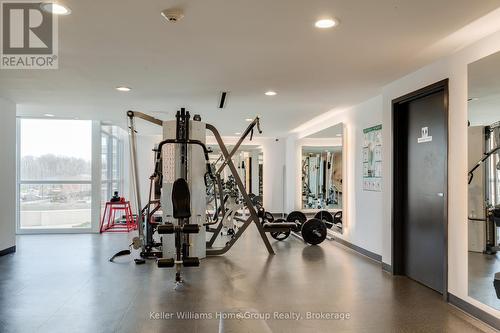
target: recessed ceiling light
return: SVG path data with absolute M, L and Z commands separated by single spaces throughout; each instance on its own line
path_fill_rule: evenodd
M 268 91 L 264 93 L 266 94 L 264 95 L 269 96 L 274 96 L 278 94 L 274 91 Z
M 55 117 L 55 115 L 53 114 L 45 113 L 44 116 L 47 117 Z
M 315 26 L 316 28 L 325 29 L 334 27 L 338 25 L 339 24 L 338 20 L 331 18 L 327 18 L 329 19 L 321 19 L 315 22 Z
M 116 87 L 116 90 L 123 92 L 127 92 L 131 91 L 131 88 L 124 86 L 118 86 L 120 87 Z
M 240 132 L 236 132 L 235 135 L 241 135 L 241 133 Z
M 337 137 L 341 137 L 343 135 L 341 134 L 336 134 Z
M 44 2 L 40 5 L 42 9 L 43 10 L 50 13 L 51 13 L 55 15 L 69 15 L 72 11 L 67 7 L 59 3 L 49 2 Z
M 250 122 L 254 121 L 253 120 L 252 118 L 246 118 L 245 121 Z

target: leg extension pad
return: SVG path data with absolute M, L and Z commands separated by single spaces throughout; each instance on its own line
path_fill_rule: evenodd
M 200 265 L 200 261 L 198 257 L 184 257 L 183 260 L 183 266 L 186 267 L 197 267 Z
M 167 224 L 158 225 L 157 230 L 159 235 L 160 234 L 173 234 L 175 231 L 175 226 L 171 223 L 165 223 Z
M 175 263 L 175 260 L 172 258 L 160 258 L 162 259 L 158 259 L 157 264 L 158 268 L 167 268 L 174 267 Z

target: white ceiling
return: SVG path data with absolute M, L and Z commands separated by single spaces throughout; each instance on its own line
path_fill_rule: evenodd
M 488 125 L 500 121 L 500 52 L 479 60 L 473 63 L 468 66 L 468 84 L 469 100 L 468 104 L 469 112 L 469 120 L 472 126 L 483 125 Z
M 377 94 L 381 86 L 432 61 L 433 55 L 422 56 L 422 50 L 499 6 L 500 0 L 379 0 L 375 1 L 359 0 L 344 1 L 338 0 L 234 0 L 148 1 L 126 0 L 67 0 L 73 14 L 59 19 L 60 70 L 0 71 L 0 94 L 20 104 L 19 115 L 35 116 L 50 112 L 60 117 L 76 117 L 124 122 L 127 109 L 140 110 L 164 119 L 171 118 L 176 109 L 183 106 L 215 125 L 226 135 L 242 131 L 246 126 L 245 118 L 261 115 L 264 136 L 280 136 L 316 116 L 333 108 L 352 105 Z M 160 11 L 173 6 L 182 7 L 186 18 L 175 24 L 167 23 L 160 15 Z M 342 23 L 337 29 L 316 30 L 312 25 L 317 18 L 330 15 L 338 17 Z M 227 108 L 221 111 L 216 108 L 218 96 L 221 90 L 231 91 Z M 134 88 L 131 93 L 119 93 L 113 89 L 120 84 Z M 263 93 L 270 89 L 278 91 L 277 97 L 266 97 Z

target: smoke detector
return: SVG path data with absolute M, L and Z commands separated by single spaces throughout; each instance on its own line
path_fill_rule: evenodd
M 171 8 L 173 9 L 167 9 L 162 11 L 161 14 L 167 21 L 175 23 L 176 22 L 180 21 L 184 16 L 183 12 L 181 9 L 175 8 Z

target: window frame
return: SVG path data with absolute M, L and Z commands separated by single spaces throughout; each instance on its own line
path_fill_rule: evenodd
M 101 127 L 101 148 L 100 152 L 101 164 L 101 178 L 102 176 L 102 141 L 103 137 L 106 137 L 106 179 L 101 179 L 101 190 L 103 185 L 106 185 L 106 190 L 108 198 L 102 198 L 103 202 L 108 200 L 110 195 L 113 195 L 114 190 L 118 190 L 118 191 L 122 197 L 124 194 L 124 140 L 118 135 L 113 134 L 113 131 L 109 132 L 104 130 Z M 116 153 L 117 157 L 115 164 L 113 150 L 114 140 L 116 140 L 117 149 Z M 117 171 L 117 177 L 114 177 L 114 168 L 116 163 L 118 166 Z M 115 188 L 115 184 L 119 185 Z

